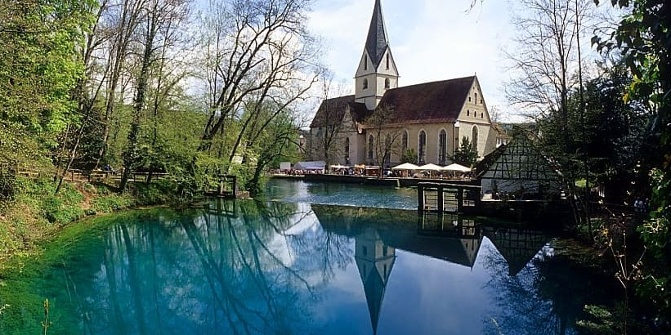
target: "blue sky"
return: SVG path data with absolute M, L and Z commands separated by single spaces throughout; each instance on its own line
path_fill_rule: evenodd
M 485 2 L 468 12 L 471 0 L 382 0 L 382 8 L 393 54 L 401 76 L 399 87 L 425 82 L 455 78 L 477 74 L 489 109 L 495 106 L 502 111 L 504 120 L 514 118 L 507 105 L 502 89 L 502 83 L 507 79 L 501 50 L 512 37 L 508 1 L 494 0 Z M 309 26 L 313 33 L 322 37 L 325 49 L 324 62 L 334 73 L 337 81 L 344 81 L 349 91 L 353 89 L 353 76 L 362 53 L 375 0 L 316 0 L 310 19 Z

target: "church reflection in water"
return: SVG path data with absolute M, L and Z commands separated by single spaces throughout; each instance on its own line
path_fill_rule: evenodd
M 484 237 L 490 240 L 508 265 L 508 275 L 514 276 L 522 270 L 528 263 L 548 242 L 549 237 L 541 232 L 527 228 L 489 225 L 485 222 L 478 222 L 473 218 L 467 218 L 449 214 L 425 214 L 418 217 L 416 212 L 385 209 L 374 210 L 366 209 L 313 205 L 312 208 L 323 228 L 327 231 L 355 238 L 355 259 L 363 286 L 374 334 L 376 332 L 386 288 L 399 250 L 433 258 L 473 269 Z
M 387 283 L 396 258 L 395 248 L 385 244 L 375 228 L 368 227 L 355 237 L 355 258 L 358 269 L 363 285 L 372 325 L 374 330 L 377 329 L 377 325 Z

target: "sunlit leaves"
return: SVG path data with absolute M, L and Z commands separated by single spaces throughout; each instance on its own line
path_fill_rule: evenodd
M 1 135 L 6 138 L 0 145 L 0 149 L 6 157 L 12 156 L 16 159 L 25 160 L 11 151 L 28 152 L 34 158 L 38 151 L 52 149 L 55 145 L 57 136 L 66 129 L 67 124 L 78 121 L 74 115 L 74 104 L 71 99 L 71 92 L 77 80 L 84 72 L 77 59 L 75 47 L 80 42 L 90 16 L 89 10 L 98 2 L 92 0 L 82 1 L 67 0 L 19 1 L 2 0 L 0 7 L 0 40 L 0 105 L 2 109 L 0 121 L 4 124 L 4 130 L 12 129 Z

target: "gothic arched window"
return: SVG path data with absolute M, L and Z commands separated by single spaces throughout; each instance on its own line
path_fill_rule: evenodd
M 345 158 L 346 164 L 349 164 L 350 162 L 350 141 L 348 137 L 346 139 L 345 137 L 344 148 Z
M 383 164 L 384 167 L 389 167 L 391 164 L 391 157 L 392 139 L 390 134 L 387 134 L 385 138 L 384 147 L 385 145 Z
M 369 137 L 368 144 L 368 158 L 371 163 L 374 157 L 374 138 L 371 134 Z
M 418 154 L 419 164 L 425 164 L 426 158 L 426 135 L 425 131 L 421 130 L 419 134 L 419 139 L 418 144 L 419 152 Z
M 364 79 L 363 82 L 363 89 L 367 89 L 368 87 L 368 79 Z
M 473 126 L 472 133 L 471 142 L 472 140 L 472 146 L 475 151 L 478 152 L 478 128 L 477 126 Z
M 389 89 L 390 87 L 390 81 L 387 77 L 385 80 L 385 89 Z
M 444 129 L 440 131 L 439 136 L 439 164 L 442 165 L 446 165 L 447 155 L 447 134 L 445 130 Z

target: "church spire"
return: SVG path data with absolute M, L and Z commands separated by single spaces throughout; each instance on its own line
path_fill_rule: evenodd
M 366 42 L 366 49 L 375 68 L 377 68 L 382 60 L 385 52 L 389 46 L 380 0 L 376 0 Z
M 381 7 L 381 0 L 376 0 L 375 3 L 365 46 L 362 57 L 355 75 L 355 101 L 361 103 L 365 103 L 368 110 L 374 110 L 384 94 L 386 90 L 398 87 L 398 81 L 399 75 L 392 54 L 389 44 L 385 25 Z

